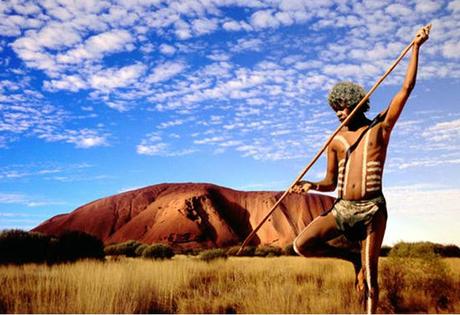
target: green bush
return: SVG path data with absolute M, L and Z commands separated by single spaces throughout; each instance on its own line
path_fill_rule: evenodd
M 436 244 L 435 246 L 435 250 L 440 256 L 445 257 L 460 257 L 460 249 L 458 246 L 454 245 L 444 245 Z
M 198 248 L 185 248 L 180 251 L 181 254 L 189 256 L 198 256 L 203 250 L 204 249 Z
M 281 248 L 273 246 L 263 245 L 265 246 L 260 246 L 256 248 L 254 255 L 256 256 L 263 257 L 270 257 L 281 256 L 283 252 Z
M 121 243 L 109 245 L 104 248 L 105 255 L 124 255 L 127 257 L 132 257 L 141 256 L 136 254 L 136 251 L 138 247 L 142 245 L 142 243 L 132 240 Z
M 143 254 L 144 250 L 150 246 L 151 245 L 146 244 L 142 244 L 138 246 L 137 246 L 135 250 L 135 257 L 139 257 L 143 256 Z
M 436 306 L 436 310 L 445 312 L 450 311 L 452 298 L 453 287 L 451 271 L 445 263 L 435 251 L 436 245 L 428 242 L 408 243 L 401 242 L 395 245 L 391 250 L 388 257 L 384 262 L 382 269 L 382 282 L 385 289 L 383 295 L 387 304 L 382 305 L 382 310 L 387 313 L 404 313 L 409 311 L 414 312 L 415 305 L 421 304 L 405 298 L 405 292 L 417 292 L 416 296 L 426 300 L 428 298 L 433 300 L 431 304 Z M 431 310 L 425 309 L 416 309 L 415 312 L 428 312 Z
M 401 242 L 393 246 L 389 253 L 388 257 L 395 257 L 418 258 L 432 258 L 441 256 L 436 252 L 436 246 L 434 243 L 426 242 L 417 242 L 413 243 Z
M 104 259 L 104 247 L 102 241 L 97 237 L 81 231 L 66 231 L 59 236 L 58 240 L 55 244 L 56 248 L 52 251 L 56 252 L 56 257 L 51 257 L 57 262 L 72 262 L 81 259 Z
M 249 257 L 253 257 L 255 254 L 256 247 L 254 246 L 246 246 L 243 250 L 241 254 L 239 256 Z M 234 246 L 227 249 L 226 254 L 229 256 L 236 256 L 241 246 Z
M 380 256 L 383 257 L 387 257 L 389 254 L 392 248 L 393 247 L 387 246 L 382 246 L 380 252 Z
M 34 232 L 28 232 L 15 229 L 17 230 L 6 230 L 0 233 L 0 263 L 5 264 L 11 263 L 16 264 L 29 263 L 33 262 L 38 263 L 47 261 L 49 253 L 48 246 L 51 238 L 43 234 Z
M 8 230 L 0 233 L 0 263 L 9 264 L 7 263 L 19 264 L 35 262 L 36 263 L 54 263 L 72 261 L 83 258 L 89 258 L 104 259 L 103 243 L 97 238 L 84 232 L 74 231 L 67 231 L 57 238 L 51 237 L 40 233 L 17 230 Z
M 227 259 L 227 255 L 226 250 L 222 249 L 208 249 L 210 250 L 205 250 L 200 253 L 199 255 L 199 259 L 204 261 L 209 262 L 218 259 Z
M 161 244 L 153 244 L 143 250 L 142 255 L 142 256 L 146 258 L 161 259 L 168 259 L 172 258 L 175 254 L 173 250 L 169 245 Z
M 381 256 L 385 256 L 386 251 L 388 256 L 422 258 L 428 256 L 453 257 L 460 257 L 460 248 L 455 245 L 445 245 L 428 242 L 416 242 L 412 243 L 404 242 L 400 242 L 392 248 L 387 246 L 383 246 L 382 249 Z

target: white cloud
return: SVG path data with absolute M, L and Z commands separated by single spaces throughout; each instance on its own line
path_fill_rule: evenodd
M 201 18 L 203 19 L 197 19 L 192 21 L 192 28 L 193 30 L 197 35 L 201 35 L 210 33 L 217 29 L 218 25 L 217 20 L 215 19 L 205 19 Z
M 166 44 L 161 44 L 159 49 L 162 54 L 168 55 L 172 55 L 176 52 L 176 48 L 173 46 Z
M 432 185 L 418 184 L 417 185 L 386 187 L 384 190 L 388 204 L 389 209 L 393 212 L 399 212 L 408 213 L 416 215 L 426 214 L 435 215 L 446 215 L 458 213 L 460 202 L 460 190 L 453 188 L 437 187 Z
M 452 40 L 454 41 L 449 41 L 445 43 L 442 47 L 442 53 L 445 57 L 449 58 L 453 58 L 457 59 L 460 58 L 460 42 L 456 41 L 458 40 Z
M 26 36 L 17 39 L 12 45 L 16 52 L 19 53 L 24 50 L 27 51 L 39 51 L 45 49 L 60 49 L 71 46 L 81 41 L 81 37 L 80 34 L 68 25 L 58 24 L 60 23 L 51 22 L 39 31 L 32 30 L 26 33 Z
M 260 51 L 263 47 L 264 43 L 262 39 L 256 38 L 251 38 L 245 39 L 247 38 L 241 38 L 243 39 L 238 39 L 237 43 L 234 45 L 232 45 L 231 50 L 235 52 L 248 51 Z
M 87 89 L 88 85 L 80 76 L 76 75 L 65 75 L 58 79 L 54 79 L 49 81 L 45 81 L 43 85 L 46 90 L 54 91 L 61 90 L 68 90 L 74 92 L 76 92 L 82 89 Z
M 424 132 L 422 134 L 423 137 L 431 141 L 438 142 L 458 143 L 460 138 L 460 119 L 455 120 L 443 122 L 438 123 L 431 127 L 430 127 Z
M 176 126 L 182 125 L 185 121 L 181 119 L 178 119 L 170 121 L 160 123 L 158 126 L 159 129 L 164 129 Z
M 386 7 L 385 11 L 389 14 L 398 16 L 398 15 L 402 16 L 406 16 L 412 14 L 413 12 L 410 8 L 401 4 L 395 3 L 397 4 L 392 4 L 387 7 Z
M 349 64 L 341 63 L 343 64 L 331 65 L 326 65 L 323 69 L 324 73 L 334 76 L 341 79 L 341 80 L 352 79 L 359 81 L 363 78 L 374 78 L 382 71 L 375 66 L 371 64 L 363 64 L 359 65 Z
M 137 145 L 136 150 L 137 153 L 143 155 L 159 155 L 164 152 L 167 147 L 167 144 L 163 143 L 158 143 L 154 144 L 150 144 L 150 145 L 145 144 L 141 144 Z
M 67 129 L 62 131 L 56 130 L 46 130 L 38 134 L 38 138 L 43 139 L 50 142 L 63 141 L 69 143 L 74 144 L 76 148 L 88 149 L 89 148 L 108 145 L 107 134 L 100 134 L 99 131 L 86 128 L 82 129 L 76 130 Z
M 0 204 L 15 204 L 24 205 L 28 207 L 34 207 L 52 205 L 61 205 L 66 203 L 62 202 L 47 200 L 40 199 L 33 197 L 20 193 L 4 193 L 0 192 Z
M 163 140 L 162 131 L 158 131 L 148 134 L 143 140 L 142 138 L 141 143 L 136 146 L 136 152 L 141 155 L 156 156 L 168 157 L 177 156 L 181 156 L 191 154 L 195 152 L 196 150 L 192 148 L 181 148 L 177 149 Z
M 456 12 L 460 11 L 460 0 L 454 0 L 450 2 L 449 1 L 448 8 L 449 9 L 453 11 Z
M 222 24 L 223 29 L 227 30 L 228 31 L 240 31 L 244 30 L 245 31 L 250 31 L 254 29 L 249 25 L 249 24 L 244 21 L 240 21 L 230 20 L 228 21 L 227 21 Z
M 155 83 L 168 80 L 180 73 L 185 69 L 185 64 L 181 62 L 166 62 L 164 63 L 156 66 L 147 77 L 145 80 L 148 83 Z
M 188 155 L 197 151 L 193 149 L 185 149 L 173 151 L 171 150 L 169 145 L 165 143 L 159 142 L 161 143 L 149 144 L 140 144 L 136 146 L 136 152 L 141 155 L 170 157 Z
M 263 11 L 258 11 L 254 13 L 251 17 L 251 24 L 254 28 L 258 29 L 265 28 L 274 28 L 278 27 L 281 23 L 271 14 L 274 13 L 270 10 L 261 10 Z
M 126 87 L 136 82 L 139 77 L 144 73 L 146 67 L 142 64 L 135 64 L 119 68 L 111 68 L 100 71 L 90 77 L 88 82 L 91 86 L 93 88 L 98 90 L 109 91 L 113 89 L 122 87 Z
M 79 139 L 75 141 L 77 149 L 78 148 L 89 148 L 97 146 L 106 145 L 107 143 L 105 137 L 97 136 L 90 136 L 86 135 L 79 138 Z
M 443 5 L 442 3 L 438 1 L 424 0 L 420 0 L 416 2 L 415 10 L 418 12 L 426 14 L 427 13 L 433 13 L 440 9 Z
M 443 165 L 453 165 L 460 164 L 460 158 L 458 159 L 445 159 L 438 157 L 439 158 L 425 159 L 418 159 L 407 162 L 400 163 L 398 166 L 399 169 L 415 168 L 424 167 L 431 167 Z
M 60 63 L 64 63 L 77 64 L 85 60 L 99 59 L 108 54 L 123 51 L 128 51 L 134 48 L 132 44 L 134 40 L 130 33 L 125 30 L 113 30 L 92 36 L 89 38 L 81 45 L 64 53 L 57 55 L 56 60 Z
M 175 24 L 175 29 L 176 27 L 175 33 L 178 38 L 184 40 L 188 39 L 192 37 L 191 29 L 189 24 L 182 20 L 178 20 Z
M 194 140 L 194 143 L 197 144 L 205 144 L 216 143 L 224 141 L 224 138 L 220 136 L 215 136 L 217 137 L 206 138 L 198 140 Z

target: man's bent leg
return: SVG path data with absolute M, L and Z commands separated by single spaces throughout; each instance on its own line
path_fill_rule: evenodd
M 384 236 L 386 225 L 386 215 L 385 211 L 379 211 L 375 214 L 371 223 L 368 227 L 368 231 L 366 239 L 362 243 L 361 251 L 362 263 L 362 269 L 358 277 L 358 281 L 357 288 L 360 294 L 364 295 L 365 299 L 365 308 L 368 314 L 375 313 L 377 307 L 379 291 L 378 284 L 378 263 L 382 241 Z
M 330 211 L 326 216 L 319 216 L 312 221 L 296 238 L 293 243 L 294 250 L 300 255 L 306 257 L 324 256 L 335 257 L 335 253 L 330 252 L 334 247 L 327 245 L 325 242 L 338 236 L 341 234 L 337 229 L 336 225 L 335 218 Z

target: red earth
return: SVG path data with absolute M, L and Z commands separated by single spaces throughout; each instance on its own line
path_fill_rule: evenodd
M 160 184 L 126 192 L 97 200 L 82 206 L 69 213 L 54 216 L 32 230 L 50 235 L 58 235 L 67 230 L 78 230 L 97 236 L 106 244 L 135 240 L 145 243 L 165 243 L 186 248 L 205 248 L 229 246 L 241 243 L 268 212 L 282 193 L 267 191 L 239 191 L 211 184 L 199 183 L 182 183 L 178 184 Z M 297 234 L 319 214 L 333 205 L 334 198 L 328 196 L 308 193 L 310 194 L 289 194 L 253 239 L 252 245 L 272 245 L 282 247 L 291 243 Z

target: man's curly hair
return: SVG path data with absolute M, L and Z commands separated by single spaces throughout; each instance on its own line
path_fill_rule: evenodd
M 353 110 L 359 102 L 363 99 L 366 94 L 366 92 L 363 87 L 355 83 L 347 81 L 343 81 L 336 84 L 331 90 L 328 96 L 328 101 L 331 107 L 336 111 L 343 108 L 344 106 L 349 108 Z M 360 107 L 361 112 L 365 112 L 369 110 L 369 100 L 365 100 L 367 101 Z

